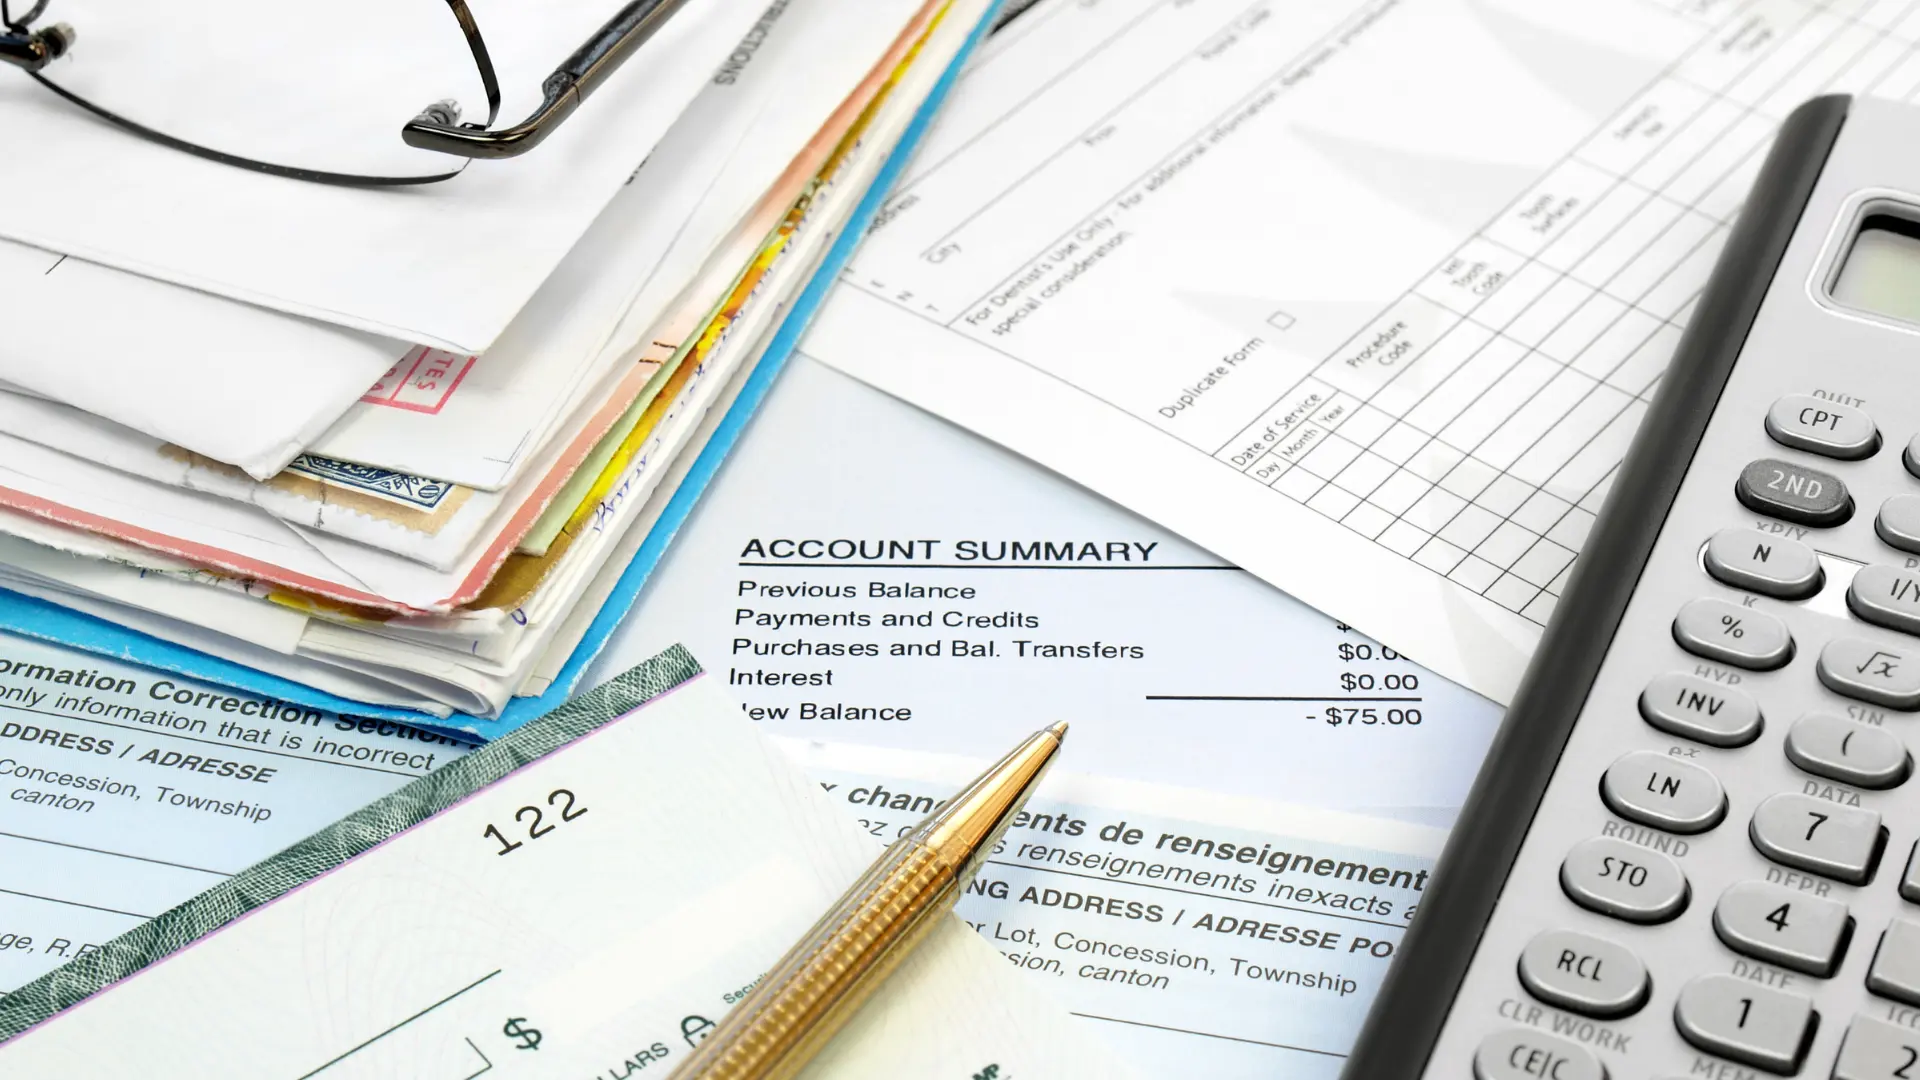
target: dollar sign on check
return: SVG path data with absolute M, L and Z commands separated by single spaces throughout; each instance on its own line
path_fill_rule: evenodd
M 508 1019 L 502 1030 L 505 1036 L 517 1042 L 517 1049 L 526 1050 L 537 1049 L 542 1038 L 541 1032 L 537 1029 L 526 1026 L 527 1021 L 524 1017 Z

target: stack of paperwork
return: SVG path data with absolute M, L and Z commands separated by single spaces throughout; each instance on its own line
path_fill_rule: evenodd
M 684 8 L 559 134 L 523 160 L 478 163 L 454 181 L 414 190 L 334 188 L 221 166 L 99 125 L 26 81 L 0 89 L 0 118 L 42 150 L 0 175 L 0 282 L 25 323 L 0 343 L 0 627 L 304 705 L 493 738 L 563 699 L 613 627 L 771 379 L 972 45 L 984 33 L 993 0 L 712 0 Z M 130 192 L 113 176 L 140 175 Z

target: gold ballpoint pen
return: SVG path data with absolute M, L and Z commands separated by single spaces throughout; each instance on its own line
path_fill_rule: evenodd
M 871 994 L 949 912 L 1052 761 L 1068 728 L 1059 722 L 1033 735 L 888 849 L 670 1076 L 668 1080 L 785 1080 L 797 1075 Z

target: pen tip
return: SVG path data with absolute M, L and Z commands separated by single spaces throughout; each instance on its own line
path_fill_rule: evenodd
M 1049 726 L 1045 730 L 1052 734 L 1057 740 L 1063 740 L 1068 730 L 1068 724 L 1065 722 L 1058 722 Z

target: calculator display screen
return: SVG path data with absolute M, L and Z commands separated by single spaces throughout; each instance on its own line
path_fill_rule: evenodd
M 1871 214 L 1864 219 L 1831 290 L 1834 300 L 1848 307 L 1920 324 L 1920 224 L 1891 214 Z

